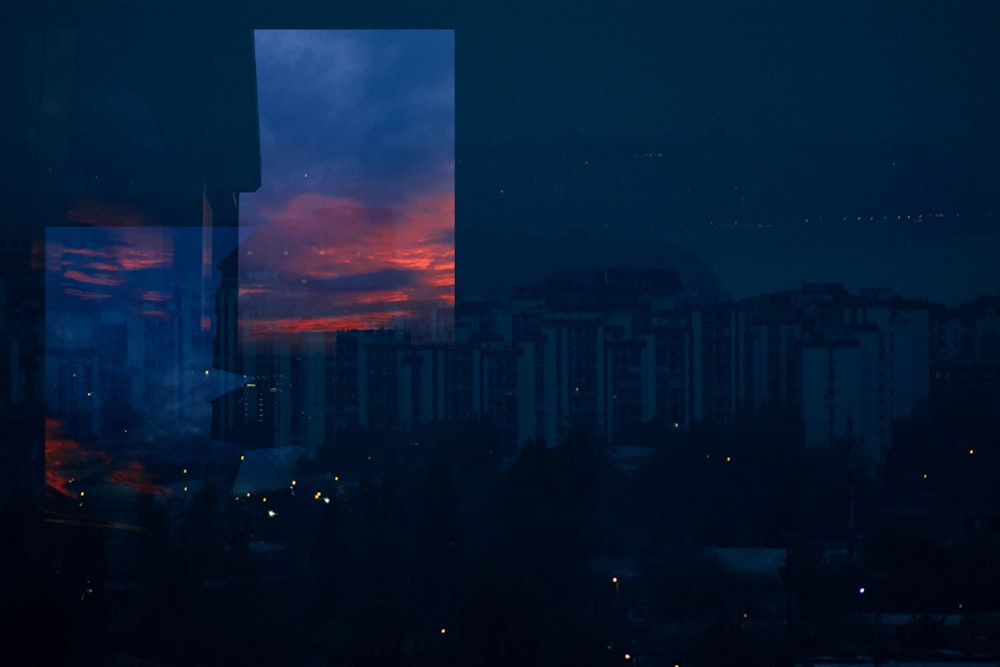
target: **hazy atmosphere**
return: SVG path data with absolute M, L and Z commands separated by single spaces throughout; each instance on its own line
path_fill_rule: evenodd
M 0 402 L 0 658 L 12 665 L 268 665 L 348 667 L 994 665 L 1000 660 L 1000 229 L 1000 6 L 992 2 L 408 2 L 79 4 L 51 0 L 16 4 L 0 44 Z

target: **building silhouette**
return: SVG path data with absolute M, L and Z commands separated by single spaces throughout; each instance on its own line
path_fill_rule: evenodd
M 210 344 L 210 291 L 204 288 L 212 276 L 192 266 L 193 293 L 173 294 L 167 285 L 167 324 L 156 325 L 121 316 L 106 304 L 69 324 L 77 337 L 71 345 L 53 341 L 46 317 L 46 267 L 47 229 L 71 227 L 81 230 L 190 227 L 204 230 L 198 259 L 223 252 L 226 234 L 239 220 L 239 193 L 252 191 L 261 185 L 253 39 L 250 29 L 208 27 L 179 12 L 155 24 L 135 25 L 110 21 L 100 28 L 63 27 L 47 21 L 5 34 L 0 60 L 5 86 L 0 137 L 4 159 L 0 167 L 0 203 L 7 217 L 2 238 L 0 350 L 3 359 L 3 426 L 12 443 L 0 452 L 0 492 L 5 495 L 19 488 L 40 496 L 44 487 L 45 416 L 54 409 L 81 423 L 89 420 L 73 397 L 80 388 L 69 385 L 74 374 L 100 384 L 100 408 L 90 412 L 88 431 L 106 434 L 122 409 L 153 401 L 152 389 L 162 384 L 164 373 L 177 374 L 179 418 L 192 408 L 184 355 L 198 335 Z M 192 309 L 198 313 L 194 322 L 186 321 Z
M 840 284 L 817 284 L 737 302 L 729 300 L 702 301 L 686 297 L 675 273 L 668 270 L 608 270 L 555 274 L 542 284 L 523 286 L 501 302 L 470 301 L 458 304 L 454 345 L 414 343 L 403 329 L 341 331 L 323 344 L 304 338 L 297 343 L 257 342 L 258 355 L 244 355 L 240 371 L 253 383 L 236 392 L 246 424 L 216 436 L 255 444 L 302 444 L 314 452 L 321 442 L 334 443 L 343 429 L 363 429 L 375 433 L 408 433 L 426 424 L 488 421 L 511 454 L 527 440 L 562 441 L 573 427 L 584 427 L 609 446 L 635 445 L 650 428 L 667 431 L 706 421 L 728 425 L 765 410 L 800 419 L 807 447 L 852 446 L 857 463 L 872 475 L 892 444 L 893 423 L 923 411 L 931 394 L 931 303 L 904 299 L 887 290 L 848 291 Z M 989 314 L 966 326 L 966 340 L 976 331 L 991 331 Z M 990 333 L 979 335 L 978 349 L 991 350 Z M 937 329 L 957 329 L 957 314 Z M 945 377 L 943 361 L 936 362 L 938 383 Z

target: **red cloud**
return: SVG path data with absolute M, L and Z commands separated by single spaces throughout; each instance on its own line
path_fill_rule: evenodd
M 409 322 L 429 317 L 430 308 L 451 308 L 454 303 L 454 195 L 449 193 L 432 197 L 421 196 L 390 208 L 371 208 L 351 199 L 308 193 L 291 198 L 283 207 L 264 211 L 271 224 L 258 230 L 240 248 L 241 288 L 241 315 L 251 336 L 308 331 L 330 331 L 348 328 L 370 328 L 389 325 L 401 317 Z M 388 289 L 375 287 L 348 294 L 323 290 L 314 282 L 368 274 L 385 275 L 386 271 L 405 271 L 406 284 Z M 409 304 L 405 312 L 398 311 L 401 303 Z
M 87 447 L 72 439 L 64 436 L 62 432 L 63 424 L 58 420 L 46 417 L 45 426 L 45 468 L 46 484 L 63 495 L 70 496 L 79 495 L 69 488 L 76 478 L 86 475 L 98 474 L 112 464 L 113 459 L 107 452 Z M 169 491 L 153 483 L 140 462 L 131 460 L 108 472 L 105 478 L 109 483 L 139 492 L 169 495 Z
M 321 317 L 295 317 L 279 319 L 258 319 L 249 323 L 250 329 L 249 334 L 254 338 L 266 337 L 270 335 L 282 335 L 339 331 L 357 329 L 370 329 L 391 327 L 399 313 L 377 313 L 366 315 L 352 315 Z
M 48 417 L 45 422 L 45 467 L 46 485 L 65 495 L 73 495 L 69 489 L 69 484 L 87 466 L 106 464 L 111 460 L 104 452 L 88 450 L 75 440 L 62 436 L 62 422 Z
M 89 284 L 107 286 L 117 286 L 122 284 L 123 280 L 112 276 L 86 274 L 74 269 L 71 269 L 64 272 L 63 276 L 69 279 Z
M 152 482 L 143 465 L 139 461 L 132 460 L 124 463 L 122 467 L 109 473 L 107 478 L 110 483 L 119 486 L 144 494 L 156 494 L 166 496 L 172 495 L 168 490 Z
M 99 299 L 107 299 L 112 298 L 110 294 L 91 292 L 70 288 L 64 290 L 65 294 L 90 300 Z

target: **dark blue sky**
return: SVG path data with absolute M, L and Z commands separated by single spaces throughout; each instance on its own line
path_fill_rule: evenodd
M 459 30 L 459 96 L 463 135 L 554 136 L 571 129 L 599 138 L 646 140 L 651 136 L 688 137 L 783 146 L 817 139 L 914 143 L 964 157 L 1000 137 L 994 113 L 1000 101 L 1000 61 L 996 39 L 1000 10 L 989 2 L 704 2 L 589 3 L 570 12 L 550 3 L 525 14 L 499 4 L 468 18 L 469 31 Z
M 427 197 L 416 209 L 441 210 L 454 182 L 458 295 L 502 295 L 515 284 L 567 266 L 698 263 L 737 297 L 818 280 L 893 287 L 909 295 L 956 303 L 980 293 L 1000 292 L 1000 233 L 996 225 L 1000 187 L 1000 9 L 995 2 L 676 2 L 414 3 L 386 0 L 376 3 L 299 3 L 293 8 L 247 6 L 246 21 L 258 28 L 420 28 L 403 32 L 285 33 L 257 33 L 264 186 L 243 200 L 243 222 L 256 225 L 288 207 L 293 193 L 319 193 L 356 206 L 406 209 L 414 192 Z
M 251 204 L 243 219 L 252 224 L 262 208 L 284 206 L 290 193 L 315 192 L 358 200 L 369 206 L 396 206 L 414 197 L 453 193 L 454 184 L 454 37 L 452 31 L 322 30 L 258 30 L 255 34 L 263 179 L 261 190 L 245 199 Z
M 457 126 L 458 294 L 498 293 L 516 279 L 535 279 L 548 262 L 624 265 L 696 254 L 711 266 L 726 289 L 739 297 L 814 281 L 844 281 L 849 287 L 890 286 L 904 293 L 954 303 L 982 292 L 1000 292 L 1000 239 L 995 218 L 1000 198 L 1000 122 L 1000 6 L 986 2 L 862 2 L 668 3 L 634 1 L 571 7 L 559 2 L 525 10 L 517 3 L 461 12 L 457 24 Z M 569 252 L 553 255 L 548 249 L 566 235 L 582 238 Z M 519 266 L 496 279 L 502 252 Z M 641 163 L 631 158 L 646 151 L 663 157 Z

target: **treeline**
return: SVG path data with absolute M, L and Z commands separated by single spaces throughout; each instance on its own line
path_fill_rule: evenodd
M 6 597 L 6 633 L 15 653 L 26 624 L 46 628 L 50 665 L 79 660 L 108 665 L 129 655 L 150 664 L 397 665 L 622 665 L 625 655 L 698 664 L 783 664 L 801 655 L 870 652 L 871 627 L 858 627 L 858 615 L 890 610 L 921 614 L 931 623 L 922 633 L 911 627 L 879 635 L 882 653 L 900 655 L 969 643 L 971 639 L 932 620 L 945 614 L 990 611 L 1000 594 L 992 569 L 1000 553 L 996 524 L 963 521 L 963 498 L 992 498 L 996 454 L 985 440 L 947 430 L 932 412 L 926 421 L 901 424 L 885 467 L 872 479 L 853 469 L 850 442 L 830 449 L 804 449 L 798 421 L 778 412 L 733 425 L 698 424 L 686 431 L 653 428 L 635 437 L 644 448 L 626 462 L 580 426 L 558 445 L 527 441 L 516 454 L 503 451 L 487 422 L 431 429 L 404 437 L 354 432 L 325 448 L 302 474 L 335 472 L 354 481 L 317 494 L 304 483 L 261 497 L 234 499 L 221 481 L 207 480 L 183 501 L 140 494 L 131 519 L 116 527 L 98 520 L 74 500 L 53 496 L 46 516 L 71 517 L 74 522 L 6 522 L 26 550 L 10 549 L 6 558 L 29 572 Z M 919 515 L 922 505 L 906 505 L 895 481 L 919 470 L 914 458 L 940 476 L 972 482 L 942 529 L 908 522 L 900 503 Z M 783 564 L 772 581 L 749 583 L 726 568 L 708 548 L 784 549 Z M 949 465 L 958 441 L 965 450 L 963 464 Z M 978 637 L 996 642 L 997 628 L 977 628 Z M 972 469 L 964 462 L 982 454 L 983 467 Z M 933 437 L 952 444 L 935 449 Z

